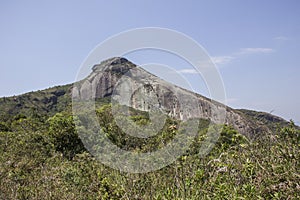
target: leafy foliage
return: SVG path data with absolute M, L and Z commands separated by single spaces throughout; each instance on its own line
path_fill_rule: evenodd
M 60 113 L 59 113 L 49 118 L 47 122 L 49 123 L 49 135 L 56 150 L 62 153 L 66 157 L 70 159 L 76 155 L 77 153 L 81 153 L 84 151 L 84 147 L 75 129 L 75 126 L 73 116 Z
M 179 158 L 172 164 L 157 171 L 144 174 L 129 174 L 111 169 L 99 162 L 85 150 L 74 128 L 74 120 L 89 120 L 82 118 L 73 118 L 69 112 L 61 112 L 54 115 L 21 115 L 9 120 L 1 121 L 0 140 L 0 199 L 119 199 L 300 199 L 299 155 L 300 149 L 300 131 L 291 121 L 288 126 L 278 128 L 276 132 L 264 135 L 252 141 L 241 135 L 230 126 L 224 126 L 218 142 L 210 153 L 205 157 L 200 157 L 197 151 L 206 137 L 209 121 L 202 120 L 199 127 L 199 134 L 195 139 L 188 152 Z M 125 149 L 132 151 L 152 151 L 163 146 L 178 133 L 176 126 L 179 121 L 168 119 L 166 125 L 157 136 L 148 139 L 134 138 L 123 133 L 114 121 L 111 112 L 111 105 L 103 105 L 97 111 L 99 122 L 109 138 L 116 144 Z M 129 119 L 142 126 L 150 122 L 148 117 L 144 114 L 133 110 Z

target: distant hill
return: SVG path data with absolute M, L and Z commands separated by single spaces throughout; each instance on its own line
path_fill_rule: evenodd
M 53 115 L 58 112 L 60 112 L 66 109 L 70 109 L 71 103 L 71 95 L 72 84 L 61 86 L 52 87 L 48 89 L 31 92 L 24 94 L 16 96 L 8 97 L 4 97 L 0 98 L 0 111 L 1 109 L 0 119 L 4 121 L 8 121 L 18 115 L 23 115 L 27 116 L 34 113 L 38 114 L 42 116 L 49 116 Z

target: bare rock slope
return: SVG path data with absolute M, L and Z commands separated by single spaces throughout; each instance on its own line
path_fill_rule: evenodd
M 106 97 L 110 97 L 119 103 L 144 111 L 155 110 L 159 110 L 171 116 L 181 120 L 185 120 L 191 118 L 201 118 L 208 119 L 216 123 L 221 123 L 228 124 L 232 126 L 241 133 L 248 136 L 252 136 L 263 131 L 269 131 L 268 127 L 261 122 L 245 116 L 244 112 L 230 108 L 220 103 L 207 98 L 203 96 L 187 90 L 171 84 L 165 81 L 141 68 L 124 58 L 116 57 L 104 61 L 99 64 L 94 66 L 90 75 L 82 81 L 74 85 L 73 90 L 73 98 L 88 100 Z M 224 117 L 222 113 L 226 114 Z

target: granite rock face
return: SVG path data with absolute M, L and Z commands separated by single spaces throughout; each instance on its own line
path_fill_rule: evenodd
M 186 120 L 190 118 L 200 118 L 209 119 L 215 123 L 227 124 L 231 125 L 242 134 L 250 136 L 258 132 L 261 127 L 254 122 L 244 117 L 242 113 L 217 102 L 211 100 L 205 97 L 195 93 L 171 84 L 148 72 L 124 58 L 116 57 L 104 61 L 92 68 L 92 73 L 79 84 L 76 84 L 73 88 L 73 99 L 89 100 L 106 97 L 111 97 L 112 101 L 144 111 L 151 111 L 156 110 L 181 120 Z

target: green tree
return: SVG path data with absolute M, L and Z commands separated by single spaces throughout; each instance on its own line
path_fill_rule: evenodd
M 10 130 L 10 127 L 6 124 L 8 123 L 2 122 L 0 122 L 0 133 L 1 131 L 6 132 Z
M 49 127 L 49 134 L 53 141 L 56 150 L 62 153 L 66 157 L 70 159 L 72 159 L 77 153 L 81 153 L 84 151 L 84 147 L 75 129 L 74 119 L 72 115 L 65 114 L 61 113 L 59 113 L 48 119 Z

